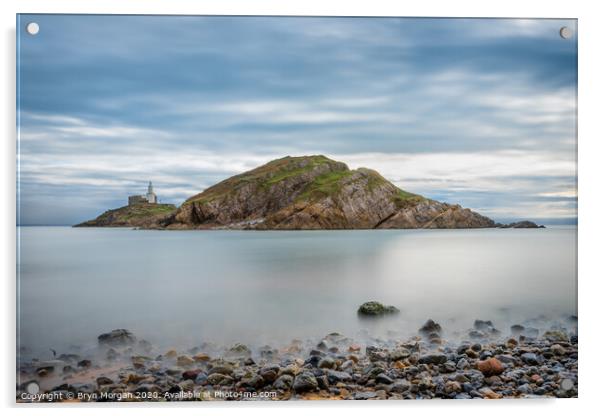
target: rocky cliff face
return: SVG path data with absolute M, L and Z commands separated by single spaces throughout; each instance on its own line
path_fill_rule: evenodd
M 278 159 L 252 170 L 225 180 L 188 199 L 174 212 L 158 219 L 153 226 L 170 229 L 214 229 L 218 228 L 241 229 L 277 229 L 281 230 L 316 229 L 442 228 L 480 228 L 497 226 L 493 220 L 460 206 L 437 202 L 399 189 L 375 171 L 363 168 L 351 170 L 343 163 L 331 160 L 323 156 L 303 156 Z
M 176 211 L 176 207 L 171 204 L 148 204 L 144 203 L 130 206 L 126 206 L 116 209 L 106 211 L 94 220 L 90 220 L 80 224 L 75 225 L 75 227 L 153 227 L 155 224 L 166 216 Z

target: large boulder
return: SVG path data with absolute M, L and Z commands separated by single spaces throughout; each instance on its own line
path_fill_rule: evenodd
M 135 344 L 137 339 L 131 332 L 125 329 L 115 329 L 108 333 L 105 333 L 98 336 L 98 341 L 100 345 L 117 346 L 127 346 Z
M 386 306 L 379 302 L 375 301 L 370 301 L 364 303 L 359 307 L 358 312 L 359 315 L 368 316 L 380 316 L 388 314 L 394 314 L 400 311 L 394 306 Z

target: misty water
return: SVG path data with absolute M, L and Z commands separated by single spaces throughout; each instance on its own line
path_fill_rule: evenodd
M 576 313 L 576 226 L 541 229 L 306 231 L 146 231 L 125 229 L 52 227 L 20 227 L 20 265 L 18 287 L 19 343 L 24 351 L 45 356 L 51 348 L 63 352 L 74 346 L 95 345 L 98 334 L 123 327 L 158 346 L 185 349 L 207 341 L 221 345 L 242 342 L 252 346 L 285 344 L 296 338 L 313 340 L 334 331 L 353 337 L 385 335 L 391 331 L 411 335 L 429 317 L 441 322 L 447 334 L 470 327 L 475 319 L 491 319 L 499 330 L 507 330 L 511 324 L 542 316 L 552 320 Z M 358 319 L 357 306 L 370 299 L 399 307 L 399 315 L 375 320 Z

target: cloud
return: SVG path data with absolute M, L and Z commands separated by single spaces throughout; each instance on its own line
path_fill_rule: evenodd
M 372 167 L 407 190 L 472 207 L 500 217 L 567 217 L 576 214 L 576 37 L 566 41 L 557 36 L 560 25 L 576 28 L 573 20 L 527 19 L 271 18 L 35 15 L 43 29 L 42 36 L 22 38 L 18 67 L 20 80 L 20 170 L 23 223 L 74 223 L 124 202 L 127 194 L 137 193 L 150 178 L 165 201 L 176 203 L 224 178 L 285 155 L 325 154 L 356 166 Z

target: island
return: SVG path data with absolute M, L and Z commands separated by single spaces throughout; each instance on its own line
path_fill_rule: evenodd
M 107 211 L 95 219 L 76 225 L 78 227 L 134 227 L 148 229 L 229 229 L 252 230 L 325 230 L 348 229 L 449 229 L 472 228 L 544 228 L 530 221 L 522 221 L 510 224 L 500 224 L 485 216 L 456 204 L 444 203 L 402 190 L 375 171 L 367 168 L 350 169 L 346 164 L 321 155 L 293 157 L 288 156 L 268 163 L 220 182 L 189 198 L 178 207 L 170 204 L 158 204 L 150 183 L 147 197 L 137 196 L 127 206 Z

